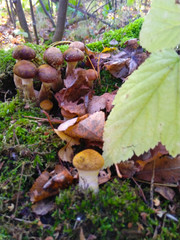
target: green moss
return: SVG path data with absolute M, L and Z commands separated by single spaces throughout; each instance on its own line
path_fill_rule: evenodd
M 4 76 L 2 75 L 7 75 L 12 74 L 12 69 L 15 63 L 15 59 L 12 57 L 12 53 L 13 49 L 6 50 L 2 49 L 0 51 L 0 79 Z
M 76 188 L 72 188 L 68 190 L 62 191 L 56 199 L 57 209 L 54 215 L 56 219 L 56 224 L 63 224 L 62 237 L 68 237 L 63 239 L 76 239 L 75 237 L 81 226 L 84 231 L 85 237 L 87 237 L 91 234 L 93 234 L 99 239 L 105 240 L 110 239 L 124 239 L 126 230 L 128 230 L 128 224 L 131 223 L 134 230 L 138 228 L 138 224 L 142 224 L 142 220 L 140 216 L 142 212 L 147 212 L 147 219 L 154 212 L 149 209 L 137 195 L 134 189 L 129 186 L 131 185 L 127 182 L 123 182 L 116 180 L 112 182 L 107 182 L 100 190 L 98 195 L 94 195 L 92 192 L 88 192 L 82 193 Z M 143 233 L 138 236 L 143 236 L 145 232 L 141 232 Z M 128 232 L 126 236 L 128 240 Z
M 107 32 L 104 33 L 102 41 L 91 43 L 86 45 L 93 51 L 101 52 L 104 48 L 105 47 L 110 47 L 110 41 L 114 39 L 119 42 L 119 47 L 124 47 L 124 44 L 127 40 L 135 38 L 139 38 L 139 34 L 144 20 L 143 18 L 140 18 L 134 21 L 135 22 L 130 23 L 123 28 L 122 28 L 115 30 L 111 30 Z
M 57 162 L 57 151 L 61 148 L 63 144 L 59 137 L 55 134 L 49 126 L 49 124 L 39 124 L 36 120 L 28 118 L 24 116 L 44 117 L 44 115 L 40 113 L 40 109 L 30 104 L 30 109 L 24 110 L 24 103 L 20 102 L 17 97 L 10 102 L 0 102 L 0 162 L 4 162 L 3 170 L 0 174 L 0 191 L 3 197 L 9 198 L 18 191 L 19 181 L 20 181 L 22 165 L 25 164 L 22 183 L 21 187 L 23 191 L 28 191 L 37 176 L 37 171 L 36 167 L 39 166 L 42 171 L 49 166 Z

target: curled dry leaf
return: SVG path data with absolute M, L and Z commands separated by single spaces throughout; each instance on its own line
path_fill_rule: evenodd
M 104 112 L 100 111 L 90 115 L 88 117 L 74 125 L 68 128 L 64 131 L 65 133 L 66 134 L 72 137 L 87 139 L 93 141 L 102 141 L 103 132 L 104 128 L 105 120 L 105 116 Z
M 51 196 L 55 195 L 59 193 L 59 189 L 63 189 L 66 188 L 72 184 L 73 180 L 73 178 L 69 171 L 64 167 L 56 167 L 52 177 L 51 174 L 49 172 L 45 171 L 38 177 L 30 190 L 30 200 L 34 203 L 47 198 Z
M 90 100 L 88 105 L 87 112 L 90 114 L 92 114 L 99 111 L 106 109 L 107 112 L 110 112 L 113 106 L 112 103 L 114 99 L 116 93 L 115 91 L 111 93 L 104 93 L 103 95 L 99 96 L 93 96 L 91 100 Z

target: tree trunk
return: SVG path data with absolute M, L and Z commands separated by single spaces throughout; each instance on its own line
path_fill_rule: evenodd
M 17 14 L 21 28 L 28 34 L 28 37 L 24 39 L 27 41 L 32 42 L 32 40 L 28 27 L 26 19 L 24 13 L 21 3 L 21 0 L 14 0 L 13 2 L 15 5 Z
M 61 41 L 63 36 L 65 24 L 66 18 L 67 8 L 68 4 L 68 0 L 59 0 L 58 14 L 56 28 L 55 33 L 52 40 L 53 42 L 57 41 Z

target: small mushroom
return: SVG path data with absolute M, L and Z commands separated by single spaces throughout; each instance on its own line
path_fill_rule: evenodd
M 39 94 L 39 102 L 43 101 L 43 100 L 51 98 L 51 93 L 50 89 L 51 89 L 53 84 L 55 84 L 58 80 L 58 73 L 56 69 L 47 64 L 42 64 L 38 69 L 38 77 L 39 79 L 42 83 L 41 88 Z
M 53 107 L 53 103 L 48 99 L 44 99 L 46 100 L 43 100 L 40 104 L 41 109 L 45 110 L 48 114 L 49 113 Z
M 84 150 L 75 155 L 73 159 L 73 165 L 77 168 L 79 175 L 79 187 L 84 190 L 89 188 L 95 192 L 96 194 L 99 190 L 98 179 L 98 175 L 101 168 L 103 167 L 104 163 L 104 159 L 101 154 L 100 154 L 96 151 L 91 149 L 87 149 L 85 150 Z
M 53 85 L 52 86 L 53 91 L 57 92 L 61 89 L 63 84 L 61 74 L 61 68 L 60 70 L 61 64 L 62 64 L 64 59 L 63 60 L 63 55 L 61 51 L 59 51 L 61 50 L 55 47 L 51 47 L 47 49 L 44 53 L 43 59 L 51 66 L 55 68 L 58 72 L 58 81 Z
M 64 52 L 63 56 L 67 63 L 66 74 L 66 78 L 68 75 L 72 75 L 75 68 L 78 62 L 78 61 L 82 61 L 84 58 L 84 54 L 80 49 L 76 48 L 69 48 Z
M 14 50 L 12 54 L 12 57 L 16 59 L 16 63 L 17 62 L 21 60 L 31 60 L 35 58 L 36 56 L 36 54 L 34 50 L 27 46 L 23 45 L 18 45 L 20 46 L 17 46 Z M 14 75 L 14 83 L 16 87 L 19 91 L 20 95 L 22 95 L 23 89 L 21 78 L 19 78 L 15 73 Z
M 33 63 L 26 60 L 19 60 L 14 66 L 13 70 L 14 74 L 18 76 L 21 79 L 22 83 L 22 87 L 25 100 L 26 99 L 35 100 L 36 98 L 35 89 L 34 91 L 33 83 L 33 79 L 36 75 L 37 73 L 37 69 L 35 65 Z
M 83 53 L 85 51 L 85 47 L 84 43 L 83 43 L 79 41 L 76 41 L 72 42 L 69 46 L 69 48 L 77 48 L 81 50 Z
M 98 78 L 98 74 L 96 70 L 91 69 L 87 69 L 86 71 L 86 75 L 88 79 L 88 83 L 89 87 L 93 88 L 91 87 L 93 87 L 93 82 Z

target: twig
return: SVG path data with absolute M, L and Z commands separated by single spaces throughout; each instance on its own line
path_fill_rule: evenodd
M 107 22 L 97 17 L 96 15 L 92 14 L 91 14 L 80 8 L 78 8 L 78 11 L 82 12 L 86 17 L 87 14 L 88 17 L 93 18 L 107 25 L 112 28 L 113 26 Z M 69 3 L 67 4 L 73 8 L 75 8 L 75 6 L 73 4 Z
M 145 203 L 147 203 L 147 201 L 143 191 L 141 187 L 132 176 L 132 179 L 137 186 L 140 192 L 141 196 L 142 196 Z
M 122 174 L 120 172 L 117 164 L 115 164 L 116 172 L 118 177 L 121 178 L 122 178 Z
M 34 224 L 34 222 L 32 221 L 30 221 L 22 219 L 9 216 L 5 215 L 2 215 L 2 216 L 11 220 L 17 220 L 15 221 L 23 222 L 29 224 Z
M 24 170 L 25 162 L 23 162 L 22 165 L 21 172 L 21 176 L 20 177 L 18 191 L 16 200 L 15 209 L 14 213 L 15 211 L 15 215 L 17 210 L 19 200 L 20 192 L 21 185 L 22 181 L 22 178 Z
M 45 122 L 49 122 L 49 120 L 45 118 L 34 117 L 30 116 L 23 116 L 23 117 L 36 120 L 39 121 Z M 60 124 L 64 122 L 64 120 L 56 119 L 51 119 L 51 121 L 50 119 L 51 123 Z
M 39 43 L 38 34 L 37 33 L 36 22 L 33 9 L 32 0 L 29 0 L 30 8 L 31 12 L 31 16 L 33 25 L 34 33 L 36 40 L 37 46 Z
M 150 188 L 150 206 L 153 210 L 153 204 L 154 206 L 153 202 L 154 194 L 154 185 L 155 171 L 155 165 L 156 161 L 154 158 L 152 173 L 151 183 Z

